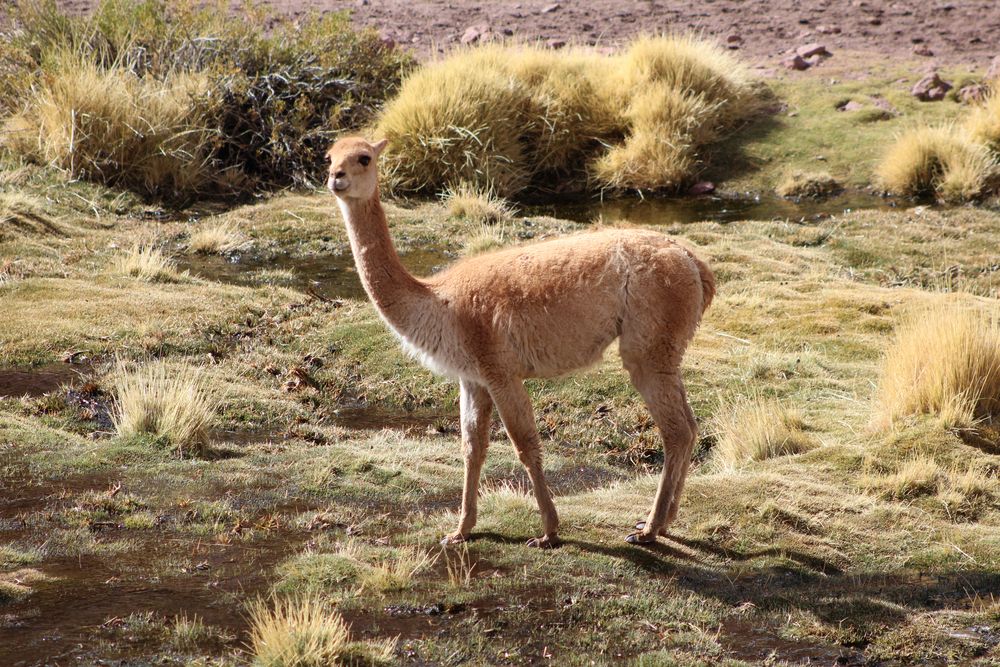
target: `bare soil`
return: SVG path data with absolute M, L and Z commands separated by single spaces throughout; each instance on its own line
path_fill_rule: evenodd
M 927 60 L 929 64 L 986 66 L 991 58 L 1000 52 L 994 37 L 1000 33 L 1000 4 L 989 0 L 751 0 L 601 0 L 575 1 L 533 0 L 485 2 L 462 0 L 270 0 L 266 3 L 281 13 L 294 16 L 313 11 L 350 10 L 357 25 L 376 27 L 387 38 L 423 57 L 456 45 L 470 27 L 520 39 L 613 46 L 643 32 L 694 31 L 727 43 L 750 61 L 762 65 L 775 65 L 787 51 L 811 42 L 822 42 L 830 51 L 845 50 L 870 53 L 880 60 Z M 84 12 L 95 4 L 93 0 L 60 0 L 60 6 Z M 925 46 L 933 55 L 916 55 L 913 49 Z

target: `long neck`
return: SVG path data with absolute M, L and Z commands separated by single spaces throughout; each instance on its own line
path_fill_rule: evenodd
M 409 273 L 401 262 L 391 240 L 385 214 L 380 202 L 378 189 L 369 200 L 337 199 L 344 218 L 357 270 L 365 290 L 377 309 L 393 328 L 404 334 L 408 332 L 409 325 L 421 308 L 429 307 L 434 300 L 428 287 Z

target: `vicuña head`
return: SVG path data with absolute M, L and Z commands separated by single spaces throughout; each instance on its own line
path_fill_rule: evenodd
M 375 193 L 377 186 L 377 158 L 388 142 L 384 139 L 373 144 L 364 139 L 351 137 L 339 140 L 327 153 L 330 163 L 327 186 L 338 198 L 369 200 Z
M 430 278 L 414 278 L 403 266 L 393 246 L 378 190 L 377 159 L 387 143 L 351 138 L 339 140 L 330 150 L 329 188 L 335 194 L 346 225 L 359 276 L 379 314 L 411 353 L 430 369 L 459 380 L 465 482 L 458 527 L 443 540 L 450 544 L 468 539 L 476 522 L 479 481 L 489 442 L 491 417 L 495 406 L 531 482 L 542 515 L 543 535 L 529 541 L 529 545 L 547 547 L 557 544 L 558 515 L 542 469 L 540 442 L 529 396 L 522 382 L 527 378 L 558 376 L 600 361 L 606 348 L 618 339 L 621 359 L 659 428 L 665 451 L 663 474 L 649 515 L 627 539 L 634 543 L 655 541 L 675 516 L 695 439 L 696 424 L 678 371 L 683 354 L 715 292 L 712 270 L 689 250 L 656 231 L 606 229 L 465 258 Z

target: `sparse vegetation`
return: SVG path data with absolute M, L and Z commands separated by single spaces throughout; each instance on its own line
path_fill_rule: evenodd
M 171 367 L 162 362 L 150 362 L 132 370 L 121 364 L 115 371 L 114 386 L 116 401 L 112 417 L 117 434 L 122 437 L 146 434 L 161 438 L 181 455 L 197 455 L 202 453 L 208 445 L 208 431 L 215 417 L 216 401 L 210 394 L 199 371 L 191 366 Z
M 716 443 L 712 453 L 713 462 L 718 468 L 730 470 L 739 468 L 749 463 L 791 454 L 799 454 L 817 445 L 804 431 L 805 425 L 800 415 L 775 400 L 768 400 L 757 397 L 739 397 L 721 407 L 714 417 L 712 428 L 716 438 Z
M 889 427 L 909 415 L 934 414 L 947 426 L 967 426 L 980 419 L 1000 414 L 1000 327 L 995 316 L 974 307 L 955 304 L 920 310 L 900 331 L 882 362 L 877 397 L 879 424 Z
M 620 56 L 603 56 L 584 50 L 551 51 L 540 47 L 488 45 L 460 51 L 413 73 L 381 115 L 375 132 L 390 139 L 386 170 L 394 190 L 424 192 L 470 184 L 509 197 L 551 175 L 576 180 L 581 188 L 589 178 L 597 188 L 650 190 L 675 189 L 685 185 L 698 173 L 703 147 L 753 113 L 754 92 L 741 65 L 718 47 L 692 37 L 642 37 Z

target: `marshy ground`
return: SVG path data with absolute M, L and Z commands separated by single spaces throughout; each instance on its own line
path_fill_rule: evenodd
M 432 376 L 404 355 L 359 288 L 341 220 L 329 193 L 301 187 L 235 206 L 212 201 L 173 207 L 3 153 L 0 174 L 0 664 L 298 664 L 254 653 L 250 627 L 281 600 L 309 601 L 322 617 L 343 616 L 352 642 L 339 658 L 362 664 L 947 664 L 996 664 L 1000 657 L 1000 432 L 989 414 L 892 414 L 880 369 L 899 332 L 933 312 L 980 313 L 996 329 L 1000 283 L 1000 214 L 988 202 L 952 207 L 876 195 L 870 187 L 881 156 L 899 131 L 921 124 L 961 120 L 969 110 L 956 102 L 919 103 L 900 82 L 918 67 L 905 60 L 876 64 L 845 51 L 806 76 L 782 75 L 767 81 L 774 108 L 711 146 L 704 178 L 716 182 L 720 194 L 676 200 L 532 197 L 482 224 L 468 208 L 404 196 L 387 202 L 391 231 L 407 267 L 423 276 L 469 252 L 615 224 L 646 225 L 695 245 L 715 269 L 720 290 L 683 364 L 686 383 L 701 429 L 696 459 L 671 537 L 641 549 L 622 542 L 653 496 L 662 454 L 655 429 L 613 351 L 594 369 L 562 380 L 530 382 L 565 545 L 542 553 L 522 546 L 538 529 L 537 511 L 518 460 L 495 420 L 478 525 L 467 546 L 442 548 L 437 541 L 456 524 L 462 481 L 456 384 Z M 177 447 L 171 430 L 129 433 L 121 427 L 122 377 L 157 364 L 166 378 L 185 376 L 209 401 L 205 422 L 187 422 L 189 447 Z M 796 174 L 824 172 L 844 190 L 833 198 L 793 200 L 773 193 Z M 982 76 L 974 69 L 952 64 L 948 78 Z M 851 99 L 869 109 L 842 112 Z

